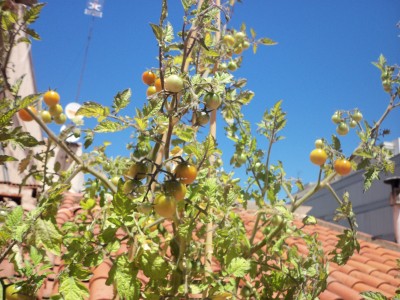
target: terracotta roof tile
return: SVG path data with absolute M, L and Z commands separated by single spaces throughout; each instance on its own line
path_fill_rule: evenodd
M 396 244 L 372 240 L 368 235 L 362 234 L 360 242 L 360 252 L 353 255 L 346 265 L 340 266 L 333 263 L 329 264 L 329 272 L 327 289 L 318 297 L 322 300 L 355 299 L 362 299 L 359 292 L 366 291 L 379 291 L 389 297 L 395 296 L 396 288 L 400 287 L 400 278 L 396 277 L 399 273 L 396 260 L 400 258 L 400 247 Z M 114 295 L 113 287 L 105 285 L 111 265 L 110 261 L 106 260 L 93 270 L 93 275 L 87 283 L 90 293 L 90 300 L 104 300 L 113 299 Z M 311 235 L 316 235 L 323 247 L 326 254 L 332 251 L 338 240 L 337 236 L 344 228 L 324 221 L 319 221 L 316 225 L 303 227 L 303 231 Z M 72 221 L 82 211 L 79 205 L 80 200 L 82 196 L 78 194 L 66 194 L 56 217 L 59 226 L 68 221 Z M 48 276 L 38 294 L 38 299 L 48 299 L 53 294 L 57 293 L 58 287 L 57 274 L 64 265 L 59 256 L 50 256 L 50 260 L 53 264 L 53 274 Z M 256 217 L 255 211 L 237 210 L 243 221 L 249 236 Z M 303 241 L 297 238 L 289 238 L 286 242 L 290 245 L 296 245 L 301 253 L 307 254 L 308 250 Z M 14 271 L 13 266 L 5 261 L 0 266 L 0 276 L 11 276 Z M 127 242 L 123 241 L 120 248 L 115 255 L 128 251 Z M 265 236 L 260 230 L 255 236 L 254 241 L 258 242 Z M 171 231 L 172 227 L 171 223 L 165 221 L 162 225 L 166 230 Z M 141 271 L 138 276 L 144 285 L 148 280 Z M 295 226 L 302 227 L 301 220 L 294 220 Z M 98 234 L 100 228 L 94 227 L 94 233 Z M 116 235 L 120 238 L 123 234 L 120 230 Z M 214 263 L 215 269 L 220 268 Z

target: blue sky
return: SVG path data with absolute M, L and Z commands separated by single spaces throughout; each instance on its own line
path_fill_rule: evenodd
M 363 1 L 347 0 L 327 1 L 323 0 L 291 1 L 249 0 L 237 5 L 229 27 L 239 28 L 243 21 L 248 28 L 254 28 L 259 37 L 269 37 L 280 43 L 272 47 L 260 47 L 255 56 L 249 51 L 245 52 L 242 68 L 233 75 L 248 78 L 248 88 L 254 91 L 256 95 L 250 105 L 244 109 L 247 118 L 255 123 L 259 122 L 265 109 L 269 108 L 278 100 L 283 99 L 283 110 L 287 112 L 288 121 L 287 127 L 282 133 L 286 138 L 273 148 L 273 160 L 281 160 L 289 177 L 301 177 L 307 182 L 316 180 L 319 170 L 309 162 L 309 153 L 314 147 L 314 140 L 322 137 L 329 138 L 336 130 L 330 119 L 335 110 L 359 108 L 367 120 L 371 122 L 378 119 L 387 105 L 388 97 L 381 87 L 379 71 L 371 64 L 382 52 L 390 63 L 399 63 L 400 43 L 400 29 L 395 26 L 400 20 L 400 2 L 396 0 L 367 0 Z M 132 104 L 124 113 L 133 115 L 135 107 L 141 107 L 146 100 L 145 93 L 146 87 L 141 81 L 141 73 L 148 68 L 156 67 L 157 45 L 148 23 L 158 23 L 161 1 L 105 0 L 104 18 L 95 20 L 85 76 L 78 102 L 92 100 L 109 105 L 117 92 L 130 87 L 133 91 Z M 35 26 L 43 40 L 33 44 L 33 55 L 38 91 L 44 91 L 50 87 L 58 89 L 63 105 L 75 100 L 91 18 L 83 14 L 87 0 L 50 1 L 43 10 L 42 16 Z M 130 130 L 116 136 L 102 135 L 97 141 L 108 140 L 113 143 L 108 153 L 113 156 L 127 153 L 121 139 L 129 140 Z M 400 111 L 395 111 L 383 126 L 392 132 L 385 140 L 392 140 L 400 136 Z M 218 141 L 224 153 L 225 162 L 228 163 L 233 151 L 232 143 L 225 138 L 221 117 L 218 128 Z M 181 27 L 182 8 L 179 0 L 171 0 L 169 4 L 171 22 L 176 30 Z M 341 139 L 345 153 L 349 154 L 356 145 L 356 134 L 352 132 Z M 244 172 L 238 172 L 238 176 L 244 176 Z

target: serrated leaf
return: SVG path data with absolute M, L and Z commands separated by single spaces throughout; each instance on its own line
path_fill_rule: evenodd
M 91 131 L 87 131 L 85 137 L 85 139 L 84 146 L 86 150 L 93 142 L 94 138 L 94 133 Z
M 39 219 L 35 222 L 34 231 L 36 245 L 44 245 L 45 249 L 56 255 L 61 255 L 61 246 L 62 236 L 59 231 L 55 224 L 50 220 Z
M 367 291 L 369 292 L 363 292 L 359 294 L 363 296 L 363 299 L 368 300 L 385 300 L 389 299 L 380 293 L 378 292 L 373 292 Z
M 119 93 L 114 97 L 113 106 L 112 106 L 115 112 L 116 113 L 127 106 L 130 102 L 131 94 L 132 94 L 130 89 L 127 89 Z
M 227 272 L 231 275 L 237 277 L 244 277 L 250 269 L 251 267 L 250 262 L 243 258 L 240 258 L 236 257 L 238 258 L 233 258 L 229 265 L 227 269 Z
M 97 118 L 103 118 L 108 116 L 109 114 L 109 108 L 101 105 L 97 103 L 89 101 L 90 102 L 85 102 L 79 109 L 76 113 L 76 116 L 92 117 Z
M 8 228 L 13 231 L 15 230 L 17 226 L 18 226 L 22 223 L 23 211 L 22 207 L 20 206 L 16 206 L 7 216 L 7 218 L 5 223 Z
M 127 128 L 127 126 L 119 122 L 116 122 L 109 120 L 106 119 L 97 125 L 94 129 L 95 132 L 103 133 L 110 132 L 117 132 L 123 130 Z
M 25 31 L 29 36 L 36 40 L 40 40 L 41 39 L 39 34 L 34 30 L 31 28 L 26 28 Z
M 107 285 L 114 283 L 119 296 L 123 299 L 139 299 L 140 291 L 140 282 L 136 277 L 137 271 L 133 265 L 128 260 L 125 254 L 116 258 L 112 267 L 109 273 L 109 276 L 106 282 Z
M 30 151 L 26 157 L 20 161 L 20 162 L 18 166 L 18 170 L 19 174 L 23 173 L 29 165 L 32 158 L 32 152 Z
M 25 14 L 23 15 L 23 19 L 26 24 L 30 24 L 35 22 L 39 17 L 40 13 L 42 9 L 45 5 L 44 3 L 38 3 L 40 4 L 36 4 L 30 7 L 30 9 L 26 10 L 25 9 Z
M 152 252 L 146 251 L 140 258 L 140 265 L 143 270 L 144 274 L 148 277 L 153 279 L 158 280 L 165 278 L 168 273 L 168 265 L 164 259 L 157 253 L 156 252 Z
M 60 282 L 59 292 L 63 297 L 64 300 L 77 300 L 82 299 L 82 300 L 89 296 L 89 292 L 86 286 L 84 285 L 73 277 L 66 276 L 62 276 Z

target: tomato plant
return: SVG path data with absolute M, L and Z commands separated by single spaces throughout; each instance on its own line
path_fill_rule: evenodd
M 85 101 L 76 113 L 77 118 L 93 118 L 95 123 L 72 120 L 67 129 L 58 136 L 47 124 L 53 119 L 58 125 L 67 121 L 58 97 L 44 95 L 43 100 L 50 109 L 40 112 L 40 118 L 32 117 L 25 109 L 41 103 L 41 93 L 22 97 L 17 92 L 20 82 L 10 82 L 6 75 L 12 65 L 7 60 L 13 45 L 25 41 L 19 36 L 37 37 L 34 31 L 28 29 L 39 16 L 42 3 L 20 9 L 21 21 L 13 12 L 2 13 L 4 53 L 0 53 L 2 95 L 0 136 L 6 137 L 3 147 L 20 145 L 29 155 L 18 162 L 18 170 L 37 182 L 39 189 L 37 207 L 27 214 L 20 207 L 1 209 L 0 264 L 6 259 L 13 263 L 18 275 L 33 294 L 39 289 L 50 270 L 48 253 L 62 260 L 65 267 L 55 275 L 60 293 L 53 298 L 78 299 L 90 298 L 89 291 L 84 283 L 91 277 L 93 270 L 105 262 L 110 265 L 107 282 L 112 287 L 113 297 L 123 299 L 188 299 L 195 291 L 199 299 L 273 299 L 277 297 L 296 299 L 316 299 L 326 287 L 327 264 L 331 262 L 342 266 L 358 247 L 355 218 L 350 206 L 342 205 L 349 197 L 340 197 L 330 185 L 336 174 L 343 175 L 366 166 L 364 187 L 368 189 L 377 173 L 394 169 L 388 152 L 375 143 L 382 137 L 380 126 L 388 114 L 398 106 L 399 66 L 389 66 L 382 55 L 375 64 L 381 72 L 381 82 L 390 95 L 388 107 L 379 121 L 369 124 L 358 110 L 337 110 L 332 117 L 339 136 L 333 134 L 331 143 L 325 136 L 317 140 L 309 158 L 316 166 L 316 185 L 304 191 L 301 179 L 294 180 L 286 174 L 283 163 L 272 154 L 276 143 L 282 139 L 287 120 L 282 100 L 268 106 L 259 122 L 246 119 L 242 106 L 250 104 L 256 93 L 247 88 L 247 79 L 234 77 L 233 72 L 244 64 L 245 48 L 276 44 L 272 39 L 258 37 L 254 29 L 232 27 L 229 17 L 220 19 L 217 14 L 232 12 L 236 1 L 230 1 L 219 7 L 212 1 L 182 1 L 184 18 L 182 26 L 172 26 L 168 20 L 167 1 L 163 0 L 160 19 L 150 25 L 156 41 L 151 55 L 157 57 L 151 70 L 142 73 L 142 80 L 146 85 L 148 99 L 142 106 L 136 102 L 134 110 L 126 109 L 131 102 L 132 90 L 119 91 L 109 105 Z M 328 257 L 324 255 L 316 237 L 305 233 L 295 225 L 296 211 L 313 195 L 324 187 L 338 202 L 336 213 L 349 221 L 349 229 L 342 235 Z M 54 217 L 75 177 L 83 172 L 86 179 L 84 190 L 72 220 L 60 225 Z M 108 148 L 115 146 L 95 138 L 97 134 L 118 132 L 129 129 L 131 136 L 125 144 L 128 154 L 110 158 Z M 16 112 L 23 119 L 35 121 L 45 132 L 46 140 L 38 141 L 13 123 L 13 116 Z M 349 125 L 361 140 L 353 153 L 343 153 L 340 137 L 349 131 Z M 232 141 L 234 150 L 229 161 L 219 147 L 216 132 L 217 127 Z M 70 135 L 81 136 L 84 141 L 81 155 L 66 141 Z M 61 149 L 70 163 L 66 169 L 53 160 L 55 149 Z M 240 214 L 251 204 L 255 209 L 253 221 L 247 224 Z M 303 241 L 309 255 L 305 256 L 287 240 Z M 247 177 L 237 178 L 233 171 L 226 172 L 228 162 L 233 169 L 242 168 Z M 317 220 L 310 215 L 302 220 L 304 225 L 316 224 Z M 19 159 L 1 155 L 0 164 Z M 143 283 L 137 278 L 139 273 L 149 280 Z

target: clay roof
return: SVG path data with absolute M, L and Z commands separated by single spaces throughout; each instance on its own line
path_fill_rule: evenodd
M 360 252 L 353 255 L 345 266 L 341 266 L 331 263 L 329 267 L 329 273 L 327 289 L 318 297 L 322 300 L 345 299 L 362 299 L 359 292 L 368 291 L 379 291 L 389 298 L 394 296 L 400 285 L 400 275 L 396 260 L 400 259 L 400 247 L 396 244 L 390 242 L 373 240 L 369 235 L 361 234 L 359 240 L 361 248 Z M 104 261 L 93 271 L 93 275 L 86 284 L 90 292 L 90 300 L 99 300 L 114 299 L 113 287 L 105 285 L 111 265 L 110 261 Z M 316 225 L 307 225 L 302 229 L 309 234 L 318 234 L 318 238 L 321 242 L 327 254 L 336 243 L 338 235 L 343 227 L 319 220 Z M 82 195 L 74 194 L 66 194 L 57 214 L 56 219 L 59 225 L 72 220 L 74 216 L 80 212 L 79 202 Z M 52 294 L 57 294 L 58 284 L 54 274 L 46 279 L 38 295 L 38 299 L 49 299 Z M 240 210 L 239 214 L 244 222 L 247 232 L 250 232 L 255 220 L 255 211 L 246 211 Z M 13 276 L 13 266 L 5 260 L 0 266 L 0 277 Z M 56 275 L 63 267 L 60 258 L 54 257 L 53 262 L 53 270 Z M 117 254 L 127 251 L 126 244 L 122 244 Z M 299 244 L 298 250 L 305 253 L 307 249 Z M 145 282 L 146 278 L 139 273 L 139 279 Z M 256 235 L 255 241 L 259 240 L 262 236 Z M 295 221 L 300 227 L 301 221 Z

